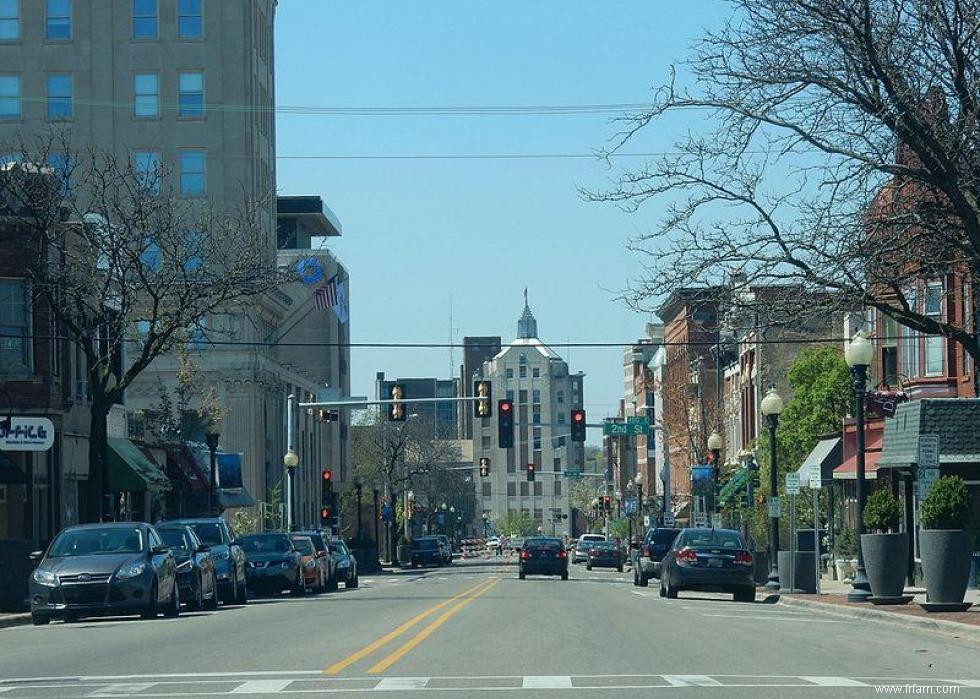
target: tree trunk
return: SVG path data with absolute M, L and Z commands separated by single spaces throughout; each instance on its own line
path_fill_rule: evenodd
M 107 478 L 107 418 L 110 404 L 105 404 L 93 401 L 90 410 L 89 457 L 88 519 L 92 522 L 102 521 L 105 513 L 105 494 Z

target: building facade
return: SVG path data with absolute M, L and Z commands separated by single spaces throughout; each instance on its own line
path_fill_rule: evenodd
M 482 366 L 478 377 L 490 381 L 494 395 L 494 417 L 473 422 L 473 456 L 476 463 L 482 458 L 489 458 L 490 474 L 488 478 L 477 478 L 477 502 L 491 522 L 511 513 L 527 512 L 546 533 L 565 534 L 571 531 L 570 489 L 564 472 L 570 469 L 582 470 L 584 466 L 584 445 L 570 441 L 570 410 L 583 407 L 583 373 L 571 374 L 567 362 L 538 338 L 536 320 L 525 302 L 516 338 Z M 514 448 L 500 449 L 496 400 L 509 397 L 514 403 Z M 535 482 L 527 481 L 527 464 L 535 464 Z

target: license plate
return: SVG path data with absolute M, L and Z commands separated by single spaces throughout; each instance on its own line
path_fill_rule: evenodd
M 722 567 L 723 563 L 723 559 L 719 558 L 709 558 L 708 561 L 708 567 Z

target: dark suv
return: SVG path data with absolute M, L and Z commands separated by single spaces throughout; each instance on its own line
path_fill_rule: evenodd
M 675 528 L 651 528 L 647 532 L 639 548 L 631 551 L 634 585 L 646 587 L 650 578 L 657 578 L 660 574 L 660 564 L 664 556 L 671 547 L 680 530 Z
M 209 547 L 216 574 L 219 596 L 225 604 L 247 604 L 246 583 L 246 556 L 241 547 L 236 542 L 228 523 L 220 517 L 171 520 L 165 521 L 161 525 L 177 524 L 190 526 L 203 544 Z

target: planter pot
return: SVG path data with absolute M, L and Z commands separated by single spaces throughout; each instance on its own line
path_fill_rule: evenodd
M 812 594 L 816 592 L 816 576 L 814 556 L 813 551 L 797 551 L 793 553 L 786 551 L 779 551 L 778 556 L 780 588 L 788 592 L 794 590 Z M 795 560 L 795 570 L 791 567 Z
M 396 548 L 396 553 L 400 566 L 407 567 L 411 564 L 412 546 L 410 545 L 403 545 L 399 544 Z
M 907 569 L 908 555 L 908 538 L 906 533 L 895 533 L 891 534 L 862 534 L 861 540 L 866 572 L 873 596 L 877 598 L 897 598 L 902 597 Z
M 963 602 L 969 578 L 973 540 L 972 533 L 965 530 L 933 530 L 923 529 L 920 533 L 920 547 L 923 573 L 927 591 L 927 602 L 934 604 L 959 604 Z

